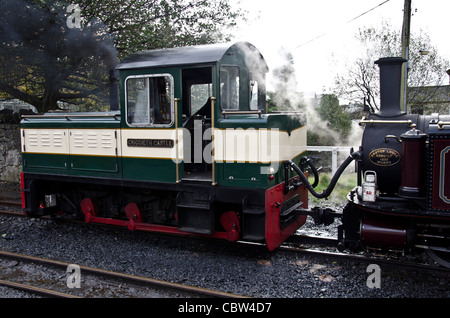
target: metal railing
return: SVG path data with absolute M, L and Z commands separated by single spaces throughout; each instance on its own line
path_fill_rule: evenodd
M 332 175 L 334 175 L 337 170 L 338 166 L 338 152 L 345 152 L 350 155 L 350 149 L 353 147 L 347 146 L 307 146 L 306 149 L 310 152 L 331 152 L 332 154 L 332 166 L 331 164 L 332 170 Z

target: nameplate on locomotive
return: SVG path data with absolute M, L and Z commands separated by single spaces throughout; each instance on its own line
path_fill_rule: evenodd
M 395 150 L 390 148 L 379 148 L 374 150 L 369 153 L 369 160 L 374 164 L 380 166 L 392 166 L 396 164 L 400 161 L 401 157 L 398 151 Z
M 174 146 L 174 140 L 170 139 L 127 139 L 127 146 L 130 147 L 145 147 L 164 148 L 173 148 Z

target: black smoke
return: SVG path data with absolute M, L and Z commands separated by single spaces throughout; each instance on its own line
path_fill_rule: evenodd
M 0 90 L 31 103 L 40 105 L 44 111 L 56 106 L 56 101 L 73 101 L 88 97 L 102 99 L 102 94 L 108 94 L 110 82 L 115 82 L 115 67 L 118 61 L 113 39 L 104 25 L 99 21 L 82 21 L 80 28 L 69 27 L 67 22 L 72 12 L 67 12 L 68 3 L 56 1 L 10 0 L 0 0 L 0 62 L 2 66 L 0 72 Z M 28 90 L 23 90 L 26 85 Z

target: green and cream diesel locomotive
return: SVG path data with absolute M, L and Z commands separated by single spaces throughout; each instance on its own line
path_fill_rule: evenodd
M 306 209 L 308 200 L 307 190 L 296 174 L 285 162 L 294 162 L 301 167 L 302 154 L 306 151 L 306 118 L 300 113 L 268 113 L 266 107 L 265 79 L 268 68 L 261 53 L 250 43 L 241 42 L 234 44 L 222 44 L 155 50 L 136 53 L 124 59 L 117 67 L 119 75 L 119 110 L 90 113 L 53 113 L 25 116 L 21 120 L 21 134 L 23 159 L 22 198 L 24 212 L 30 216 L 65 214 L 83 217 L 85 221 L 124 226 L 130 229 L 190 236 L 202 236 L 238 241 L 264 242 L 271 251 L 304 224 L 306 216 L 297 212 L 298 208 Z

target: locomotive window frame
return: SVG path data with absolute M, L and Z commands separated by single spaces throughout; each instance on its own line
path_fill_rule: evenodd
M 125 117 L 127 125 L 131 127 L 169 127 L 173 125 L 174 121 L 174 79 L 172 75 L 168 73 L 160 73 L 158 74 L 154 74 L 132 75 L 127 77 L 124 82 L 125 92 Z M 144 116 L 144 117 L 140 117 L 141 121 L 132 122 L 131 117 L 131 107 L 128 95 L 129 91 L 128 82 L 134 79 L 143 79 L 148 86 L 146 89 L 147 93 L 146 96 L 143 96 L 148 107 L 144 108 L 141 116 Z M 166 93 L 159 97 L 162 98 L 164 103 L 168 103 L 170 115 L 170 121 L 161 123 L 155 123 L 154 112 L 155 108 L 151 100 L 152 98 L 150 79 L 154 79 L 155 78 L 164 78 L 166 86 Z M 146 114 L 147 120 L 144 119 Z M 158 102 L 162 102 L 160 98 Z M 161 107 L 160 103 L 158 107 Z
M 220 89 L 221 106 L 222 110 L 235 111 L 240 110 L 240 98 L 241 80 L 240 67 L 237 65 L 221 65 L 219 70 L 220 76 L 220 85 L 219 89 Z M 228 77 L 224 79 L 225 69 L 237 69 L 237 82 L 235 81 L 234 83 L 230 82 L 230 72 L 228 71 L 226 75 Z M 231 89 L 233 88 L 231 84 L 236 84 L 235 91 L 235 97 L 233 98 Z M 230 105 L 232 107 L 224 107 Z M 236 101 L 236 104 L 232 103 Z M 232 98 L 234 101 L 231 101 Z
M 195 114 L 196 113 L 207 103 L 209 98 L 213 97 L 212 83 L 198 83 L 194 84 L 189 85 L 189 95 L 191 110 L 191 115 Z

